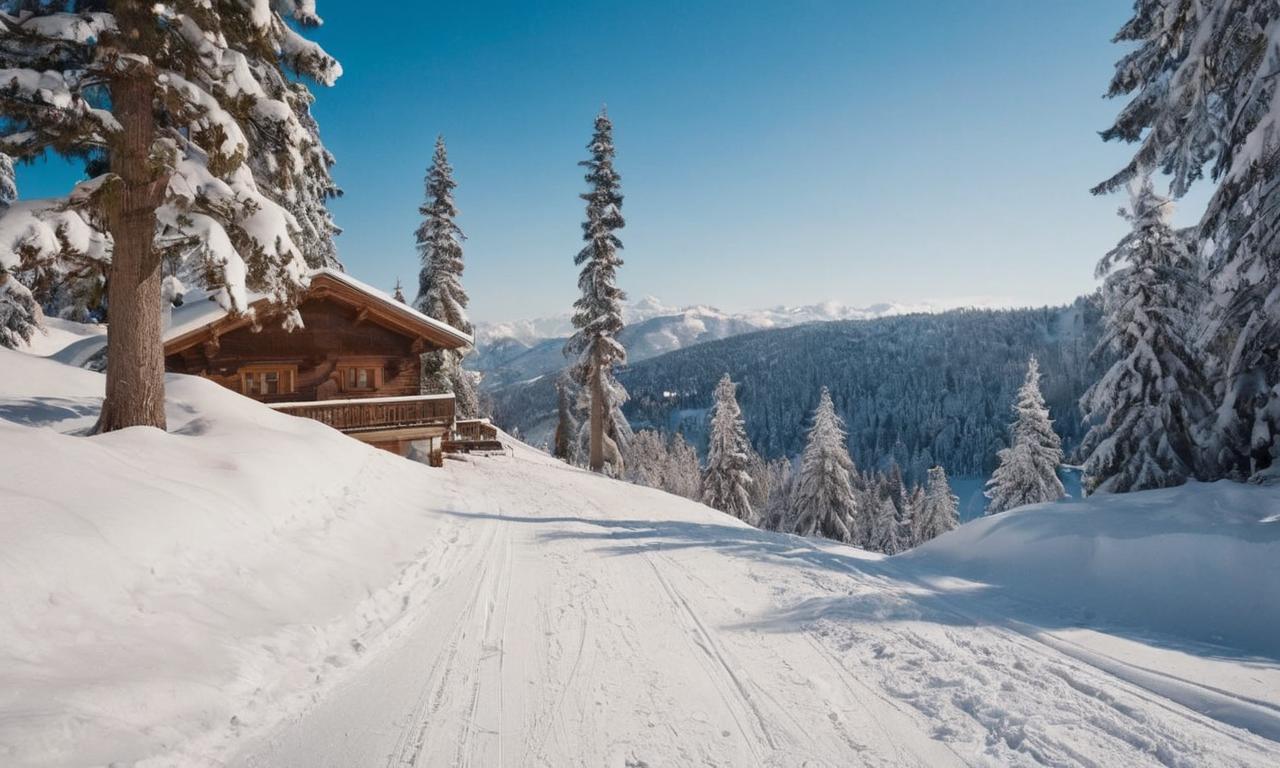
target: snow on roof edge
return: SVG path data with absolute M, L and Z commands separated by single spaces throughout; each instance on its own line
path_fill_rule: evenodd
M 461 340 L 470 345 L 474 345 L 474 336 L 441 321 L 423 314 L 408 304 L 402 303 L 386 293 L 343 272 L 328 267 L 312 270 L 307 277 L 313 278 L 319 275 L 324 275 L 339 281 L 376 299 L 402 313 L 436 328 Z

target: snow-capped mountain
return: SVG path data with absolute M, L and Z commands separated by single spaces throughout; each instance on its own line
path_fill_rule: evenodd
M 538 318 L 488 323 L 477 323 L 475 329 L 476 342 L 478 346 L 485 346 L 506 339 L 518 341 L 530 347 L 540 340 L 569 337 L 573 331 L 571 312 L 567 312 Z M 681 309 L 664 303 L 656 297 L 646 296 L 635 301 L 626 303 L 623 310 L 624 319 L 627 324 L 639 323 L 654 317 L 677 314 Z
M 696 344 L 763 330 L 792 327 L 809 323 L 869 319 L 908 314 L 935 313 L 962 306 L 986 307 L 1005 306 L 1010 303 L 988 298 L 907 304 L 901 303 L 882 303 L 864 307 L 853 307 L 832 301 L 795 307 L 781 306 L 735 313 L 725 312 L 706 304 L 676 308 L 651 295 L 623 306 L 627 326 L 621 336 L 631 364 Z M 566 313 L 536 319 L 476 325 L 477 350 L 467 359 L 469 367 L 484 374 L 483 387 L 492 389 L 535 378 L 564 367 L 563 347 L 565 340 L 573 331 L 570 315 Z
M 701 304 L 682 307 L 667 304 L 657 297 L 647 296 L 623 305 L 623 315 L 628 326 L 660 317 L 678 318 L 683 322 L 695 322 L 700 318 L 722 321 L 732 320 L 750 326 L 750 330 L 793 326 L 813 322 L 866 319 L 905 314 L 932 313 L 963 307 L 994 308 L 1013 305 L 1011 301 L 989 297 L 980 297 L 910 303 L 886 302 L 863 307 L 856 307 L 833 301 L 792 307 L 783 305 L 739 312 L 724 312 L 710 305 Z M 516 340 L 530 347 L 544 339 L 568 337 L 573 331 L 570 312 L 540 318 L 475 324 L 477 346 L 486 346 L 504 339 Z

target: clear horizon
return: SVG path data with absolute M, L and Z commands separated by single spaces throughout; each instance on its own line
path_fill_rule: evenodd
M 784 8 L 760 2 L 593 8 L 579 3 L 488 3 L 449 8 L 409 7 L 395 25 L 350 4 L 321 4 L 326 24 L 313 36 L 343 63 L 346 74 L 333 89 L 317 88 L 316 114 L 345 196 L 333 203 L 340 255 L 351 274 L 389 291 L 398 277 L 414 294 L 418 265 L 412 239 L 434 136 L 445 134 L 455 172 L 473 321 L 498 322 L 556 315 L 568 310 L 577 293 L 573 256 L 580 246 L 582 160 L 593 116 L 604 102 L 614 120 L 627 223 L 619 284 L 633 299 L 651 294 L 672 305 L 706 304 L 730 313 L 782 305 L 989 302 L 1018 305 L 1062 304 L 1094 289 L 1093 265 L 1126 230 L 1115 212 L 1124 196 L 1092 197 L 1087 189 L 1125 163 L 1130 147 L 1104 144 L 1098 136 L 1122 104 L 1101 98 L 1121 49 L 1109 40 L 1130 13 L 1127 3 L 1032 4 L 1002 0 L 971 6 L 810 2 Z M 79 170 L 52 160 L 18 168 L 23 198 L 64 194 Z M 1210 185 L 1201 183 L 1179 211 L 1200 211 Z M 608 56 L 594 55 L 599 38 L 610 40 Z

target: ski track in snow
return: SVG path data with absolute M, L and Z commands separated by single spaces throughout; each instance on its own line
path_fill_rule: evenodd
M 234 766 L 606 766 L 621 768 L 672 766 L 1018 765 L 1035 766 L 1264 766 L 1280 762 L 1280 736 L 1280 708 L 1088 649 L 1060 633 L 1008 619 L 978 594 L 933 589 L 893 562 L 817 542 L 766 536 L 651 490 L 619 487 L 522 450 L 516 457 L 450 462 L 431 507 L 445 513 L 456 543 L 431 549 L 438 562 L 424 562 L 415 577 L 435 583 L 395 633 L 299 710 L 240 742 L 226 764 Z M 644 513 L 663 498 L 680 507 L 668 520 Z

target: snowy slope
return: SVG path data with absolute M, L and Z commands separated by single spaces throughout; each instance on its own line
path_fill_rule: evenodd
M 6 766 L 149 765 L 307 766 L 1064 765 L 1266 766 L 1280 762 L 1280 595 L 1265 586 L 1280 581 L 1280 490 L 1221 484 L 1020 512 L 967 525 L 913 554 L 888 560 L 847 547 L 757 531 L 698 504 L 572 470 L 517 444 L 513 455 L 452 462 L 439 471 L 369 449 L 316 424 L 275 413 L 199 379 L 170 377 L 170 434 L 142 428 L 89 439 L 66 434 L 91 424 L 102 382 L 98 375 L 0 349 L 0 531 L 0 763 Z

